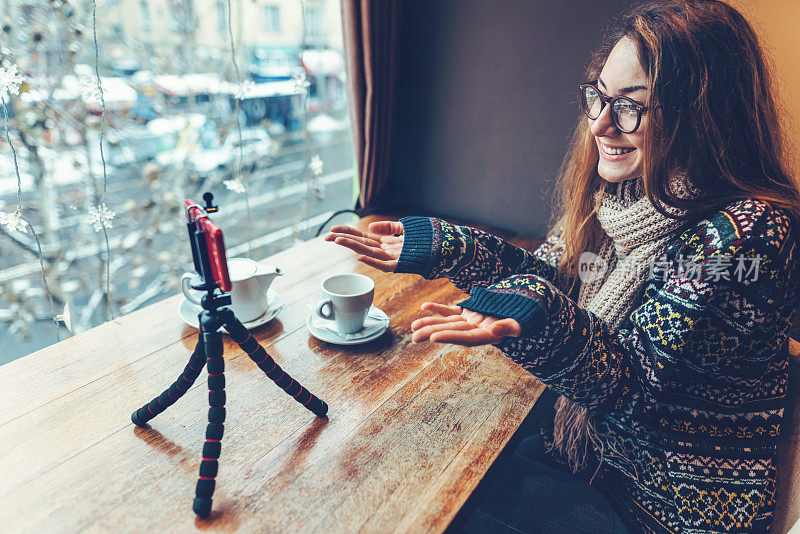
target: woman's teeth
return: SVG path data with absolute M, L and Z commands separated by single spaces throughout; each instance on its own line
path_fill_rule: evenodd
M 616 148 L 612 148 L 602 144 L 602 149 L 606 154 L 611 155 L 618 155 L 625 154 L 636 149 L 632 147 Z

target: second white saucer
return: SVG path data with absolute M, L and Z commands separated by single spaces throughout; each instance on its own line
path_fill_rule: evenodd
M 345 345 L 354 345 L 366 343 L 378 338 L 388 329 L 390 322 L 388 315 L 379 308 L 373 305 L 370 309 L 368 313 L 371 317 L 385 321 L 385 324 L 380 327 L 377 331 L 371 333 L 366 336 L 352 339 L 347 339 L 326 328 L 319 328 L 314 324 L 316 315 L 309 314 L 307 321 L 307 327 L 312 336 L 322 341 L 334 344 Z

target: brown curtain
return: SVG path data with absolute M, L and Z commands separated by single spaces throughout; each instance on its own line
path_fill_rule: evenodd
M 360 191 L 356 210 L 362 215 L 383 207 L 387 200 L 389 162 L 393 124 L 396 59 L 396 45 L 398 38 L 399 1 L 393 0 L 341 0 L 345 57 L 353 139 L 358 170 Z

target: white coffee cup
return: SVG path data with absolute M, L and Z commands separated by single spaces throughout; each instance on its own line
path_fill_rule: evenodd
M 337 331 L 342 334 L 351 334 L 357 332 L 363 328 L 366 316 L 373 302 L 375 285 L 373 280 L 366 275 L 351 273 L 331 276 L 325 279 L 322 283 L 323 300 L 318 303 L 315 310 L 316 315 L 325 320 L 334 321 Z
M 267 292 L 274 278 L 284 275 L 280 268 L 274 266 L 261 264 L 250 259 L 244 258 L 232 258 L 228 260 L 229 275 L 232 283 L 230 308 L 241 322 L 248 322 L 256 319 L 269 311 Z M 191 281 L 198 275 L 191 273 L 184 273 L 181 279 L 181 288 L 186 299 L 195 304 L 200 305 L 202 293 L 191 288 Z

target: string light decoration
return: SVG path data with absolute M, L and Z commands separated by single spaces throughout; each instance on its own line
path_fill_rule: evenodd
M 306 179 L 306 194 L 303 209 L 298 211 L 293 223 L 293 232 L 296 241 L 301 241 L 299 226 L 301 221 L 308 218 L 312 194 L 320 199 L 324 194 L 324 188 L 318 178 L 324 171 L 323 164 L 312 141 L 308 127 L 308 102 L 309 90 L 311 83 L 308 79 L 304 68 L 302 72 L 293 76 L 295 90 L 301 93 L 302 97 L 303 125 L 303 135 L 305 144 L 308 149 L 304 172 Z M 297 60 L 303 64 L 303 57 L 307 47 L 307 33 L 306 8 L 304 0 L 298 0 L 301 12 L 301 26 L 302 30 L 299 56 Z
M 311 138 L 308 126 L 308 100 L 310 83 L 304 71 L 293 74 L 292 78 L 294 90 L 301 95 L 302 123 L 301 127 L 304 145 L 307 150 L 307 157 L 298 178 L 305 178 L 306 194 L 302 207 L 292 219 L 292 230 L 296 241 L 300 240 L 300 222 L 309 217 L 311 197 L 324 198 L 324 187 L 319 180 L 324 171 L 324 165 Z M 227 189 L 244 195 L 247 223 L 247 237 L 248 257 L 252 257 L 252 221 L 249 198 L 249 190 L 242 179 L 243 146 L 242 139 L 242 128 L 240 118 L 240 102 L 250 94 L 255 84 L 250 80 L 241 81 L 232 26 L 233 14 L 231 0 L 227 0 L 227 29 L 230 53 L 237 89 L 234 100 L 234 115 L 239 145 L 236 174 L 234 178 L 223 182 Z M 297 60 L 300 65 L 303 61 L 303 55 L 307 48 L 307 36 L 306 9 L 304 0 L 298 0 L 301 16 L 301 41 Z
M 94 65 L 97 90 L 101 106 L 101 117 L 99 137 L 99 151 L 102 165 L 103 177 L 103 187 L 98 206 L 94 207 L 89 221 L 97 232 L 99 227 L 103 233 L 105 242 L 106 252 L 105 262 L 106 282 L 105 299 L 112 319 L 115 319 L 111 297 L 110 268 L 111 253 L 107 230 L 114 215 L 112 211 L 108 210 L 105 204 L 108 182 L 107 169 L 103 146 L 106 110 L 105 101 L 99 70 L 99 46 L 97 38 L 96 5 L 96 0 L 91 0 L 92 16 L 92 30 L 94 49 Z
M 32 224 L 23 215 L 22 192 L 22 182 L 16 148 L 11 140 L 8 122 L 8 110 L 5 99 L 7 95 L 19 95 L 20 87 L 25 81 L 25 77 L 19 74 L 17 65 L 13 64 L 9 67 L 4 68 L 0 66 L 0 105 L 2 105 L 4 130 L 6 140 L 12 153 L 12 157 L 17 183 L 17 203 L 14 213 L 8 213 L 0 212 L 0 223 L 10 232 L 19 231 L 27 233 L 29 227 L 36 244 L 40 266 L 41 284 L 48 298 L 50 313 L 56 332 L 56 341 L 60 341 L 60 334 L 53 296 L 48 286 L 45 273 L 45 268 L 40 239 Z
M 236 171 L 235 177 L 233 182 L 233 187 L 226 185 L 231 190 L 244 194 L 247 223 L 247 234 L 248 258 L 252 259 L 252 220 L 250 211 L 249 196 L 248 191 L 242 180 L 243 142 L 241 123 L 239 115 L 240 109 L 240 102 L 252 88 L 253 83 L 248 80 L 241 85 L 236 94 L 234 100 L 234 115 L 238 139 L 238 149 Z M 227 0 L 227 25 L 232 65 L 233 65 L 236 84 L 240 84 L 241 80 L 236 53 L 232 27 L 232 13 L 231 0 Z M 239 4 L 239 10 L 241 10 L 241 4 Z

